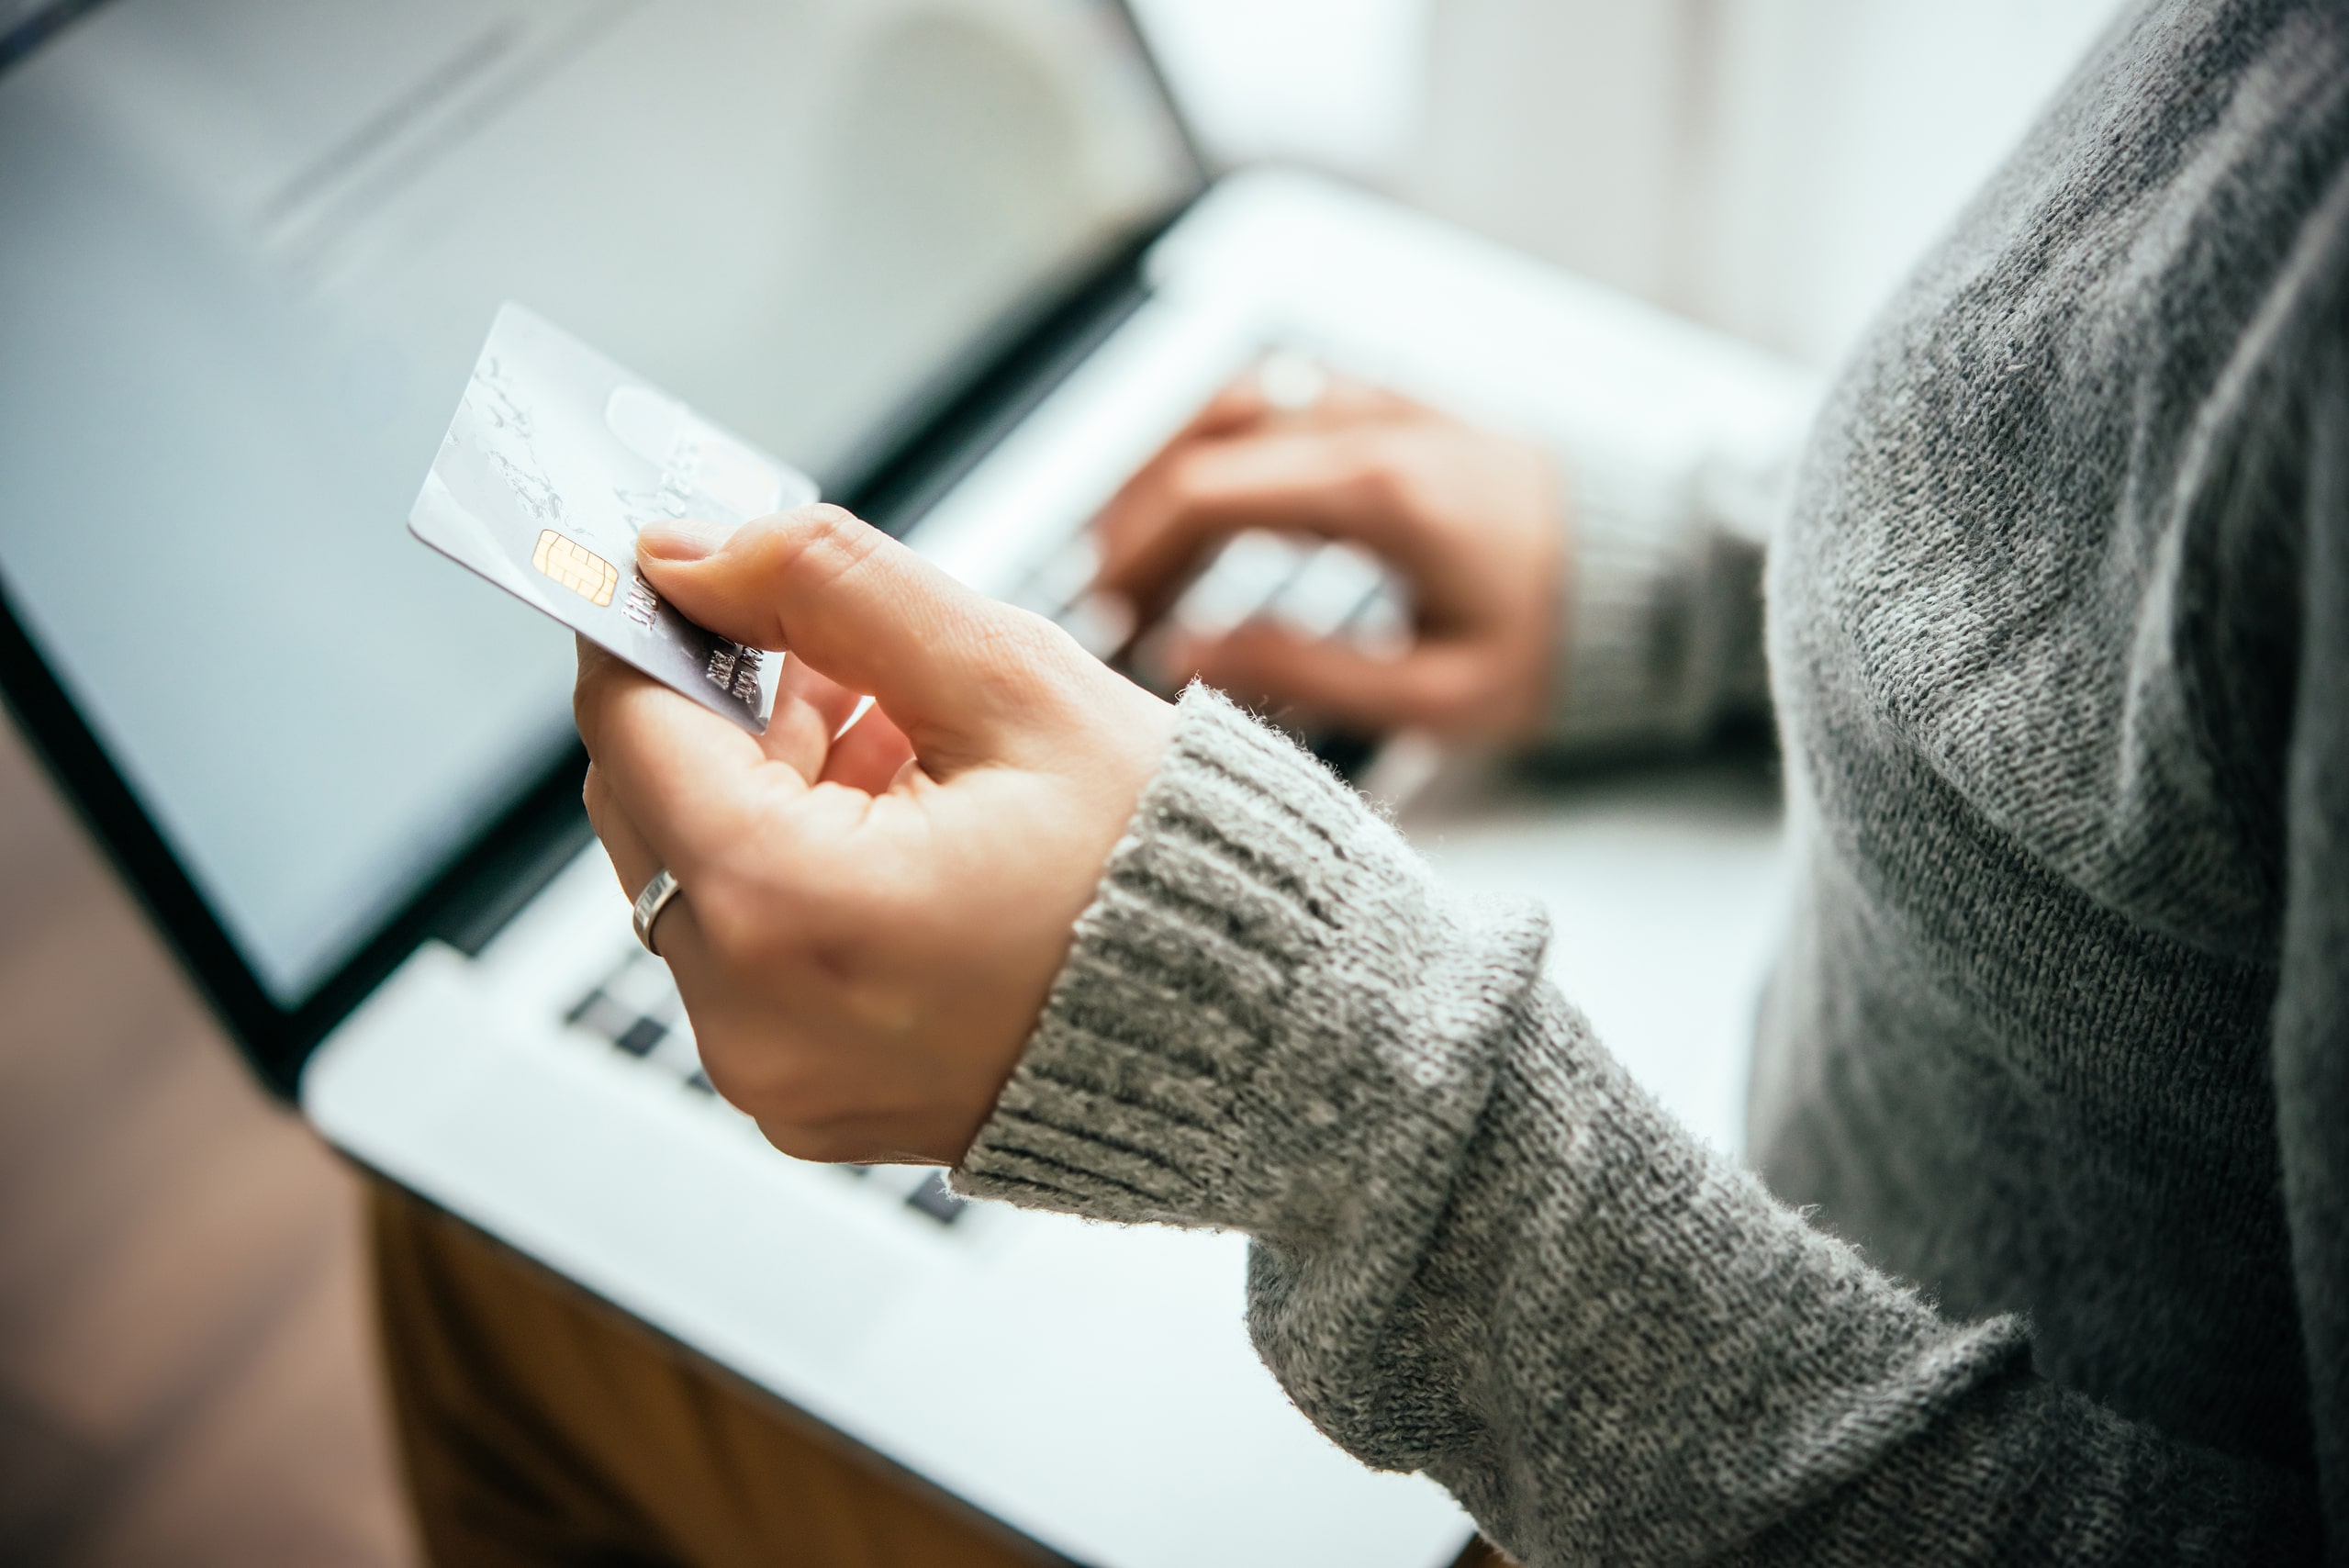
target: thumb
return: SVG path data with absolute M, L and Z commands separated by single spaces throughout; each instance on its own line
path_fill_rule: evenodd
M 934 775 L 1000 755 L 1007 734 L 1035 712 L 1036 692 L 1071 654 L 1048 624 L 979 596 L 885 533 L 834 505 L 813 505 L 751 521 L 730 532 L 705 523 L 648 524 L 638 540 L 639 564 L 652 585 L 688 619 L 733 641 L 766 649 L 783 649 L 846 689 L 873 695 Z

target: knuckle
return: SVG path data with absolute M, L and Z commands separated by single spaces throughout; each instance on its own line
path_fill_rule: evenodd
M 1229 457 L 1215 451 L 1194 451 L 1177 455 L 1154 479 L 1128 523 L 1134 547 L 1171 562 L 1197 549 L 1215 526 L 1215 519 L 1232 487 L 1228 476 Z
M 1001 613 L 990 614 L 972 629 L 982 665 L 997 682 L 1016 689 L 1023 699 L 1042 695 L 1038 688 L 1057 685 L 1078 659 L 1089 657 L 1068 632 L 1042 615 L 1022 608 L 1003 606 Z
M 796 531 L 811 543 L 834 543 L 853 539 L 871 532 L 854 513 L 834 502 L 813 502 L 788 514 Z
M 786 960 L 789 949 L 771 913 L 741 901 L 721 901 L 714 911 L 702 921 L 704 939 L 712 956 L 731 974 L 742 979 L 772 972 Z
M 733 874 L 722 873 L 701 879 L 688 896 L 699 935 L 711 955 L 725 970 L 737 974 L 755 972 L 776 962 L 782 947 L 776 913 L 767 902 Z
M 834 504 L 819 502 L 790 514 L 792 554 L 800 565 L 815 566 L 834 575 L 852 569 L 876 551 L 884 536 L 845 509 Z
M 1026 660 L 1055 656 L 1078 647 L 1073 639 L 1061 626 L 1041 614 L 1026 609 L 1015 609 L 989 629 L 989 635 L 997 644 Z
M 1160 510 L 1158 520 L 1162 526 L 1175 521 L 1209 489 L 1215 454 L 1209 450 L 1192 449 L 1174 454 L 1165 465 L 1154 487 Z
M 752 570 L 768 583 L 792 578 L 818 590 L 857 568 L 886 544 L 888 537 L 837 504 L 821 501 L 765 520 Z
M 1391 504 L 1399 491 L 1402 483 L 1392 444 L 1382 432 L 1367 430 L 1353 430 L 1343 434 L 1337 462 L 1360 506 L 1383 506 Z

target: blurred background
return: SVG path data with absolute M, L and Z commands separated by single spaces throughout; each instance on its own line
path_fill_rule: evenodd
M 2017 138 L 2119 6 L 2114 0 L 1983 0 L 1959 6 L 1918 0 L 1655 0 L 1631 6 L 1602 0 L 1136 0 L 1153 44 L 1213 152 L 1233 162 L 1269 158 L 1325 165 L 1588 275 L 1824 368 L 1836 362 L 1881 299 Z
M 19 745 L 0 740 L 0 1563 L 386 1564 L 412 1562 L 372 1366 L 353 1180 L 298 1125 L 265 1103 Z M 1228 163 L 1267 159 L 1322 166 L 1806 363 L 1829 367 L 2117 8 L 2112 0 L 1135 0 L 1145 27 L 1213 155 Z M 43 6 L 0 0 L 0 38 Z

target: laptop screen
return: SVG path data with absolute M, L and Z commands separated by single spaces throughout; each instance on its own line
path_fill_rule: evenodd
M 498 303 L 520 300 L 775 452 L 822 476 L 1005 313 L 1192 192 L 1198 172 L 1122 12 L 1101 0 L 117 0 L 72 21 L 0 77 L 0 573 L 26 631 L 273 1000 L 296 1008 L 569 745 L 570 638 L 410 540 L 403 523 Z

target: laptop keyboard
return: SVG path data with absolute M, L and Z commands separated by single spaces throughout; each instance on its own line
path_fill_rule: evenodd
M 721 1103 L 699 1059 L 688 1020 L 665 962 L 633 945 L 565 1015 L 566 1025 L 716 1105 Z M 953 1226 L 962 1220 L 969 1205 L 947 1187 L 943 1172 L 931 1166 L 839 1166 L 828 1168 L 931 1226 Z
M 1375 654 L 1399 652 L 1407 641 L 1410 619 L 1403 586 L 1376 558 L 1353 545 L 1250 530 L 1234 537 L 1183 593 L 1161 625 L 1146 633 L 1132 648 L 1143 673 L 1158 667 L 1147 655 L 1150 644 L 1171 630 L 1203 639 L 1220 636 L 1254 619 L 1271 620 L 1307 638 L 1348 638 Z M 1099 558 L 1090 535 L 1080 532 L 1059 548 L 1048 552 L 1005 599 L 1054 621 L 1097 657 L 1113 661 L 1135 631 L 1130 611 L 1115 599 L 1090 591 Z

